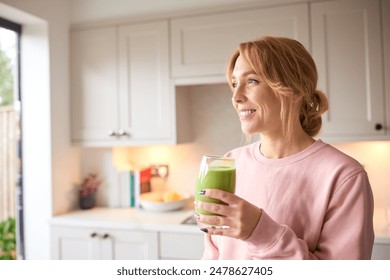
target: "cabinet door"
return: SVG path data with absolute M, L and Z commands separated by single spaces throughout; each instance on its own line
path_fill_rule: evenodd
M 118 104 L 117 69 L 117 45 L 116 28 L 104 28 L 100 29 L 77 31 L 72 31 L 70 36 L 71 42 L 71 74 L 72 118 L 72 137 L 74 142 L 79 142 L 91 140 L 100 141 L 109 141 L 113 138 L 109 134 L 110 130 L 116 131 L 118 123 L 118 112 L 117 108 Z
M 202 233 L 196 234 L 184 233 L 180 233 L 160 232 L 160 259 L 187 259 L 192 260 L 201 259 L 203 254 L 204 246 L 204 236 Z
M 157 259 L 158 257 L 157 232 L 128 231 L 114 230 L 106 231 L 108 230 L 102 231 L 101 248 L 101 253 L 102 259 L 113 260 L 144 260 Z
M 187 77 L 217 75 L 224 75 L 226 64 L 228 59 L 241 42 L 253 40 L 263 35 L 285 36 L 297 39 L 308 48 L 309 46 L 309 36 L 308 7 L 306 3 L 284 7 L 266 8 L 247 11 L 177 19 L 171 20 L 171 38 L 172 76 L 176 78 Z
M 119 75 L 120 105 L 120 128 L 129 134 L 119 140 L 136 144 L 151 143 L 160 143 L 172 136 L 172 122 L 173 107 L 169 82 L 168 23 L 165 21 L 143 24 L 138 24 L 119 27 Z
M 97 231 L 93 229 L 78 228 L 70 227 L 52 227 L 51 232 L 51 258 L 61 260 L 79 260 L 100 259 L 100 243 Z
M 373 250 L 371 259 L 374 260 L 390 260 L 390 244 L 382 243 L 375 242 L 374 247 L 373 245 Z
M 104 259 L 109 260 L 154 259 L 158 259 L 158 238 L 156 232 L 149 232 L 126 230 L 120 230 L 85 228 L 58 226 L 54 226 L 51 230 L 51 258 L 63 260 L 95 260 Z
M 324 127 L 323 132 L 324 136 L 368 136 L 384 134 L 384 130 L 376 130 L 376 124 L 384 125 L 384 93 L 383 84 L 381 36 L 379 0 L 346 0 L 342 1 L 336 1 L 312 3 L 311 15 L 312 29 L 312 51 L 319 73 L 319 89 L 323 90 L 328 96 L 330 105 L 329 111 L 324 115 Z

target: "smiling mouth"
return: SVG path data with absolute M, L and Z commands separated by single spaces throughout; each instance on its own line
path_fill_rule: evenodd
M 239 111 L 239 114 L 240 118 L 245 118 L 256 112 L 256 110 L 252 109 L 248 109 L 250 110 L 243 110 Z

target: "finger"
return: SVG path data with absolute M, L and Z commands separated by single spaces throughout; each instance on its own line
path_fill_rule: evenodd
M 195 205 L 197 209 L 220 215 L 225 216 L 227 216 L 230 210 L 229 209 L 227 205 L 215 203 L 199 201 L 195 201 Z
M 203 225 L 211 227 L 216 227 L 229 226 L 228 221 L 229 220 L 222 216 L 212 215 L 200 215 L 198 222 L 202 224 Z
M 204 193 L 202 196 L 209 198 L 219 199 L 220 200 L 228 204 L 232 203 L 238 197 L 233 194 L 232 193 L 217 189 L 203 189 Z
M 233 236 L 233 233 L 231 228 L 227 227 L 206 227 L 201 230 L 209 234 L 214 235 L 232 236 Z

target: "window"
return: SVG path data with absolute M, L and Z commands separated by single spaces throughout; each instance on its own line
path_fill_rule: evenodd
M 22 178 L 21 162 L 22 158 L 21 139 L 21 98 L 19 78 L 20 76 L 20 44 L 21 26 L 0 17 L 0 222 L 16 221 L 16 227 L 13 233 L 15 237 L 16 249 L 8 256 L 8 252 L 2 251 L 0 257 L 6 258 L 10 256 L 20 259 L 24 259 L 23 232 Z

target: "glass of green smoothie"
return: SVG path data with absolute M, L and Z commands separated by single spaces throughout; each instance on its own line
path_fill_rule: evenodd
M 235 192 L 236 171 L 235 162 L 233 158 L 215 155 L 206 155 L 202 157 L 200 168 L 196 182 L 195 199 L 201 201 L 223 204 L 221 200 L 207 198 L 202 196 L 199 192 L 204 189 L 218 189 L 233 193 Z M 195 212 L 201 214 L 209 215 L 213 215 L 213 213 L 195 208 Z

